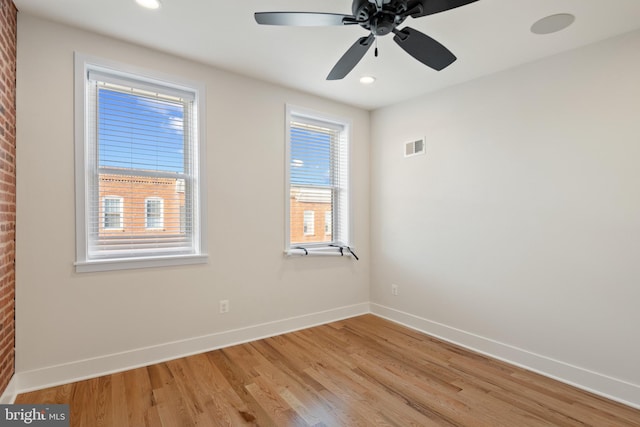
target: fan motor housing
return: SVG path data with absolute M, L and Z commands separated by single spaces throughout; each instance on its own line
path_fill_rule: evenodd
M 407 4 L 409 0 L 391 0 L 383 4 L 381 11 L 377 11 L 376 5 L 368 0 L 354 0 L 352 7 L 352 12 L 360 26 L 371 32 L 377 36 L 382 36 L 390 33 L 407 18 L 401 15 L 408 10 Z

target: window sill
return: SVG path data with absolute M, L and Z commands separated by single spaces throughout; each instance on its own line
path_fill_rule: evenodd
M 199 264 L 204 264 L 208 262 L 208 255 L 204 255 L 185 255 L 141 258 L 129 259 L 124 258 L 118 259 L 112 259 L 85 261 L 75 263 L 76 273 L 123 270 L 160 267 Z
M 343 256 L 354 257 L 350 250 L 343 246 L 342 252 L 340 247 L 335 247 L 323 246 L 321 247 L 293 248 L 284 251 L 287 257 L 306 256 Z

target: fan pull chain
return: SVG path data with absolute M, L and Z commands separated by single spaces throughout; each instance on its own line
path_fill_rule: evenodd
M 375 57 L 378 57 L 378 54 L 377 37 L 375 37 L 375 46 L 374 53 Z

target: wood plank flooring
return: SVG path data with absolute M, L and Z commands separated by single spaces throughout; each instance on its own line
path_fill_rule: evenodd
M 640 411 L 607 400 L 552 380 L 443 342 L 371 315 L 366 315 L 309 329 L 111 375 L 19 395 L 15 403 L 70 403 L 71 426 L 159 427 L 216 426 L 489 426 L 640 426 Z

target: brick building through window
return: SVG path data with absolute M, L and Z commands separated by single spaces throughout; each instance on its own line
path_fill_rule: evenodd
M 134 236 L 145 235 L 153 235 L 184 234 L 185 194 L 184 180 L 175 178 L 167 178 L 127 175 L 100 174 L 99 197 L 100 202 L 98 233 L 100 237 L 115 236 L 127 234 Z
M 333 237 L 332 232 L 332 215 L 331 190 L 319 188 L 299 186 L 292 186 L 290 193 L 290 237 L 292 244 L 299 243 L 322 243 L 331 242 Z

